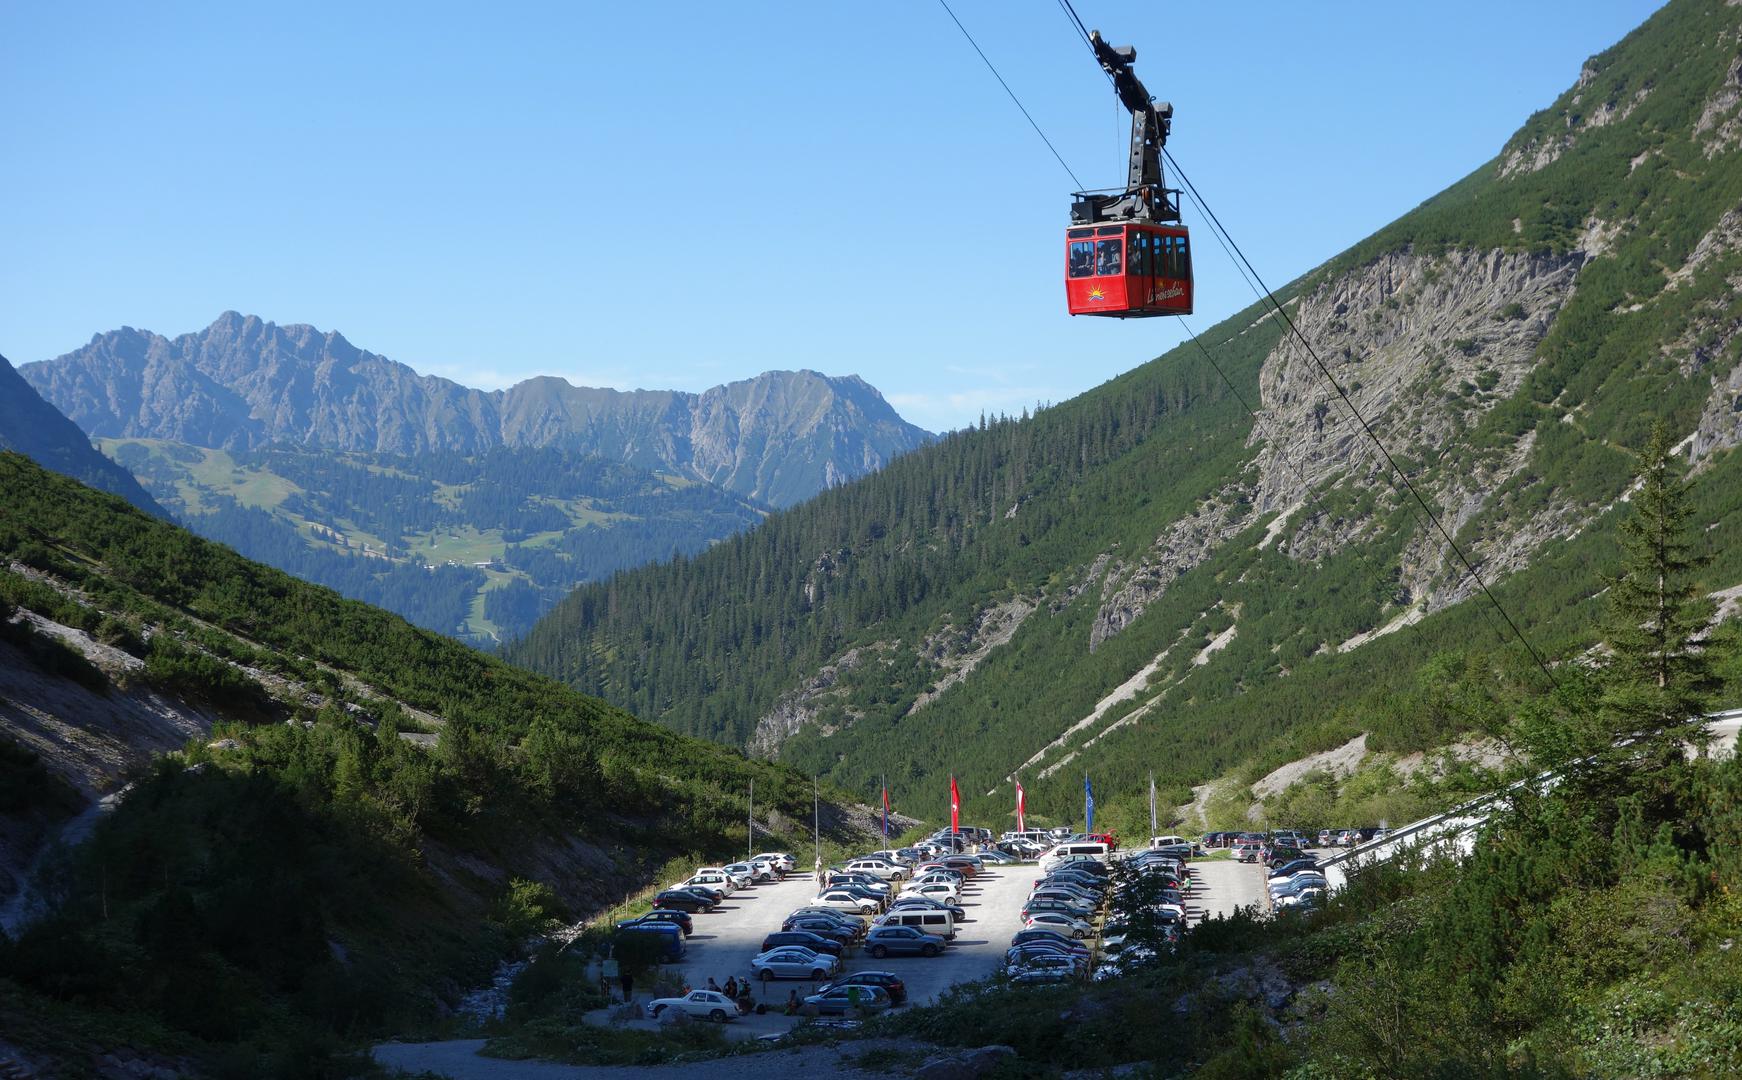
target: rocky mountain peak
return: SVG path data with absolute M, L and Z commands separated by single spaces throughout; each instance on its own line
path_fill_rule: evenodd
M 167 439 L 218 449 L 247 449 L 282 440 L 308 447 L 407 454 L 438 450 L 473 454 L 499 446 L 560 446 L 720 484 L 734 493 L 782 507 L 875 469 L 929 439 L 929 434 L 901 419 L 876 390 L 856 376 L 834 377 L 815 371 L 771 371 L 697 393 L 581 387 L 556 376 L 537 376 L 500 392 L 472 389 L 356 347 L 340 333 L 300 323 L 283 325 L 227 310 L 203 330 L 171 338 L 127 327 L 95 336 L 83 349 L 20 369 L 33 386 L 94 437 Z

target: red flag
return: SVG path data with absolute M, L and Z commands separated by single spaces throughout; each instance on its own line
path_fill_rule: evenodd
M 882 788 L 883 808 L 882 830 L 884 839 L 887 840 L 889 833 L 889 823 L 890 807 L 888 790 L 886 785 Z
M 1018 832 L 1025 832 L 1025 793 L 1020 781 L 1015 781 L 1016 799 L 1016 811 Z
M 950 781 L 950 797 L 951 825 L 952 833 L 959 832 L 959 810 L 960 806 L 959 793 L 956 778 L 952 775 Z

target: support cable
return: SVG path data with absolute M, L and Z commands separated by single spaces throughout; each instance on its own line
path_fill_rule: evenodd
M 940 4 L 1021 112 L 1061 166 L 1071 178 L 1079 190 L 1084 190 L 1085 187 L 1011 89 L 1008 84 L 949 6 L 946 0 L 939 0 Z

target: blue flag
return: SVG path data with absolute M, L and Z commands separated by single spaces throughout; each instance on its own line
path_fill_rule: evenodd
M 1095 804 L 1089 777 L 1085 773 L 1085 833 L 1093 831 L 1094 810 Z

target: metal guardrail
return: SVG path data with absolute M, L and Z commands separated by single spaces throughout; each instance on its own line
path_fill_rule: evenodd
M 1548 790 L 1560 779 L 1557 773 L 1545 772 L 1537 776 L 1517 781 L 1503 789 L 1390 831 L 1385 837 L 1372 840 L 1320 861 L 1321 868 L 1363 865 L 1388 861 L 1406 848 L 1417 846 L 1427 840 L 1453 839 L 1485 824 L 1494 805 L 1529 783 L 1545 783 Z M 1742 724 L 1742 708 L 1706 714 L 1707 729 L 1720 728 L 1730 724 Z M 1460 817 L 1471 819 L 1422 836 L 1433 827 Z M 1383 856 L 1367 861 L 1362 856 L 1378 855 L 1383 852 Z

